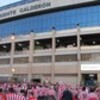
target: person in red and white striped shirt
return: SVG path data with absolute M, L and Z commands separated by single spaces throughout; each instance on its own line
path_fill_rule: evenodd
M 25 91 L 23 90 L 21 90 L 19 95 L 18 93 L 16 96 L 16 100 L 26 100 L 25 96 L 23 95 L 25 95 Z
M 1 92 L 3 92 L 1 88 L 0 89 L 0 100 L 6 100 L 6 97 L 4 93 Z
M 9 91 L 6 95 L 6 100 L 16 100 L 16 94 L 13 88 L 11 88 L 13 87 L 9 88 Z
M 33 92 L 30 92 L 29 95 L 28 100 L 37 100 L 37 98 L 35 97 Z

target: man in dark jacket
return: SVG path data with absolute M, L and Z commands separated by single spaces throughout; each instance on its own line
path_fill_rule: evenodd
M 69 90 L 65 90 L 63 93 L 62 98 L 61 100 L 73 100 L 73 96 L 71 92 Z

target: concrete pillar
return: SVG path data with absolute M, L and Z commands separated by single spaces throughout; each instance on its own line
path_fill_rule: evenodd
M 77 66 L 78 72 L 78 83 L 80 86 L 81 80 L 81 53 L 80 40 L 80 34 L 81 32 L 79 24 L 77 24 L 77 41 L 78 53 L 77 57 L 78 61 L 78 68 Z
M 28 81 L 31 81 L 32 77 L 32 69 L 33 61 L 33 57 L 34 45 L 33 41 L 34 39 L 34 35 L 32 31 L 30 35 L 30 39 L 29 52 L 29 62 L 28 66 L 29 64 L 28 69 L 29 67 L 28 74 Z
M 51 82 L 54 83 L 55 81 L 55 46 L 56 48 L 55 41 L 55 37 L 56 31 L 54 27 L 52 29 L 52 59 L 51 72 Z
M 10 62 L 10 79 L 13 75 L 13 69 L 14 71 L 13 66 L 14 58 L 15 46 L 15 35 L 12 35 L 11 38 L 11 49 Z
M 100 87 L 100 71 L 97 75 L 98 84 Z

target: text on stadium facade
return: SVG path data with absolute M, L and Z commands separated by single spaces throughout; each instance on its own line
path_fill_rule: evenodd
M 10 8 L 2 11 L 0 11 L 0 21 L 4 19 L 10 18 L 13 17 L 19 16 L 30 13 L 41 11 L 49 9 L 54 8 L 65 6 L 78 4 L 83 3 L 95 1 L 96 0 L 83 0 L 85 1 L 81 0 L 73 0 L 75 1 L 67 0 L 34 0 L 36 1 L 28 4 L 27 4 L 15 7 Z
M 26 12 L 40 9 L 44 8 L 49 7 L 51 6 L 51 2 L 42 2 L 44 3 L 40 3 L 38 4 L 32 5 L 18 9 L 9 11 L 7 12 L 3 12 L 5 13 L 0 14 L 0 18 L 3 18 L 4 17 L 16 15 L 18 13 L 22 14 L 20 13 L 26 13 Z

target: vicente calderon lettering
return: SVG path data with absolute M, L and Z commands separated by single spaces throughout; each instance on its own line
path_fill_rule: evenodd
M 14 10 L 0 14 L 0 18 L 8 16 L 15 15 L 16 14 L 16 10 Z
M 24 12 L 34 10 L 42 8 L 49 7 L 51 6 L 51 3 L 49 2 L 47 3 L 37 4 L 33 6 L 33 5 L 29 7 L 22 8 L 21 7 L 20 12 Z
M 27 4 L 15 7 L 10 8 L 2 11 L 0 11 L 0 21 L 4 19 L 10 18 L 23 15 L 25 14 L 32 13 L 45 10 L 53 9 L 54 8 L 66 6 L 79 4 L 89 2 L 93 2 L 96 0 L 34 0 L 36 1 L 28 4 Z
M 27 12 L 28 14 L 28 11 L 33 11 L 44 8 L 49 7 L 51 6 L 51 2 L 44 2 L 42 3 L 41 3 L 29 6 L 18 9 L 20 10 L 15 9 L 17 10 L 12 10 L 7 12 L 7 11 L 3 13 L 0 14 L 0 18 L 5 18 L 9 16 L 13 16 L 18 14 L 17 13 L 21 14 L 22 13 L 26 13 Z

